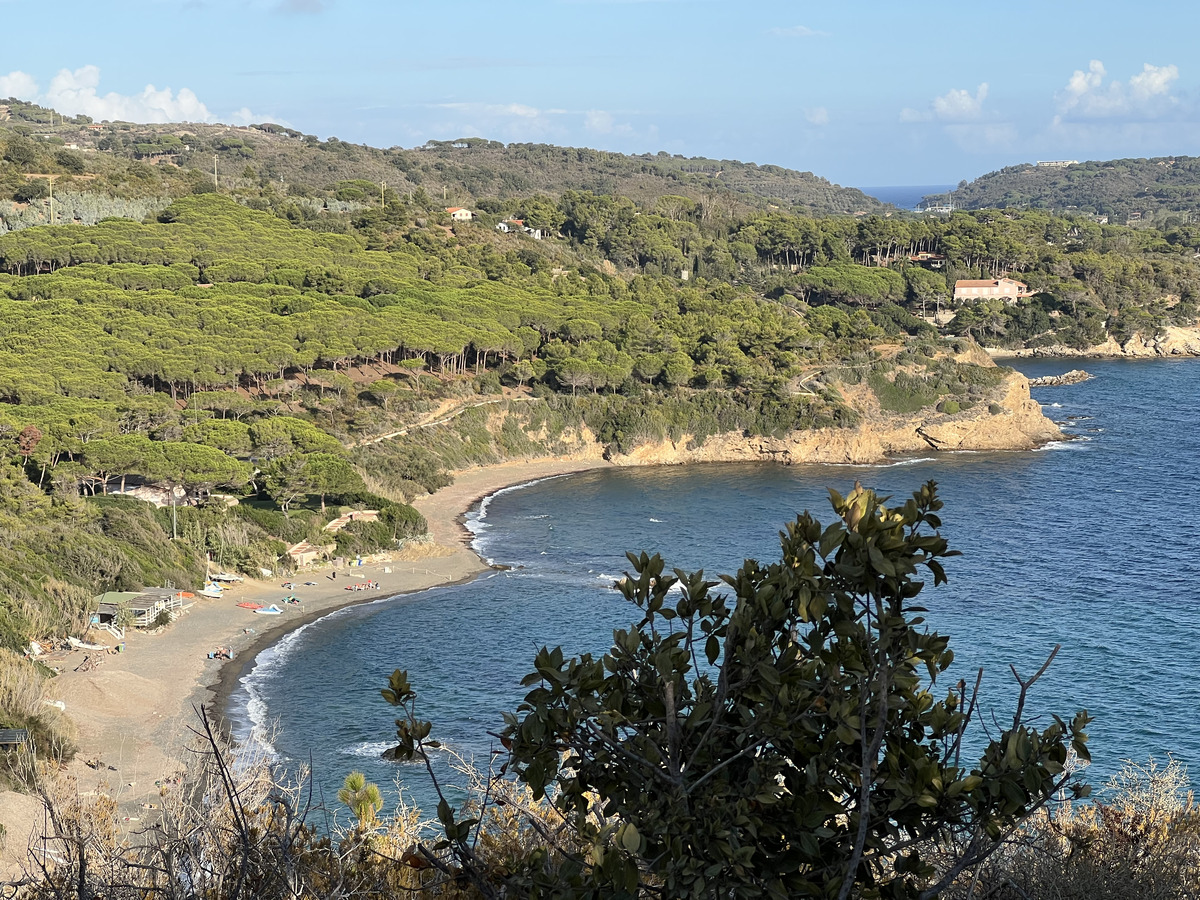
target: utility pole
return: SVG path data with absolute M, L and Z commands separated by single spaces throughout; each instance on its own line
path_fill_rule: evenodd
M 386 185 L 386 181 L 381 181 L 381 211 L 384 207 L 385 203 L 384 196 Z
M 53 186 L 53 176 L 52 173 L 49 177 L 49 224 L 54 224 L 54 209 Z
M 214 189 L 219 192 L 218 173 L 217 168 L 218 160 L 218 156 L 214 153 Z

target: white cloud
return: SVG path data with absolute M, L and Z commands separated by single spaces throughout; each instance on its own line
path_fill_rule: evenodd
M 819 126 L 823 126 L 829 123 L 830 119 L 828 111 L 825 107 L 814 107 L 804 109 L 804 115 L 806 120 L 811 124 Z
M 777 27 L 770 29 L 769 33 L 776 36 L 785 37 L 812 37 L 827 36 L 826 32 L 814 29 L 804 25 L 796 25 L 788 27 Z
M 953 89 L 933 100 L 927 110 L 918 110 L 907 107 L 900 112 L 900 119 L 904 122 L 925 122 L 935 120 L 945 122 L 959 122 L 977 120 L 983 116 L 983 105 L 988 95 L 989 86 L 986 82 L 980 84 L 974 94 L 965 89 Z
M 627 136 L 633 134 L 633 127 L 627 123 L 618 123 L 611 112 L 603 110 L 588 110 L 584 117 L 584 131 L 592 135 L 620 135 Z
M 613 130 L 614 122 L 613 116 L 609 112 L 601 110 L 589 110 L 585 115 L 584 128 L 590 132 L 600 134 L 608 134 Z
M 217 118 L 191 89 L 183 88 L 174 93 L 170 88 L 159 89 L 150 83 L 138 94 L 124 95 L 114 92 L 99 94 L 100 69 L 92 64 L 75 70 L 61 69 L 51 80 L 46 90 L 42 92 L 33 76 L 18 70 L 0 77 L 0 96 L 9 96 L 50 107 L 65 115 L 85 114 L 96 120 L 121 120 L 142 123 L 191 122 L 216 122 Z M 232 115 L 235 120 L 250 122 L 255 118 L 248 108 L 243 108 Z
M 0 97 L 27 100 L 36 95 L 37 91 L 36 81 L 29 74 L 19 71 L 14 71 L 8 75 L 0 77 Z
M 1069 98 L 1079 98 L 1100 88 L 1107 71 L 1100 60 L 1092 60 L 1089 65 L 1088 71 L 1076 70 L 1070 78 L 1066 87 L 1066 91 Z
M 1143 68 L 1143 72 L 1131 77 L 1130 82 L 1131 94 L 1135 100 L 1143 100 L 1153 97 L 1169 94 L 1171 84 L 1179 78 L 1178 66 L 1172 65 L 1159 67 L 1146 63 Z
M 951 121 L 960 121 L 977 119 L 981 116 L 983 104 L 988 94 L 988 86 L 986 82 L 979 85 L 974 96 L 968 90 L 960 89 L 952 90 L 941 96 L 934 99 L 933 104 L 934 115 L 940 120 Z
M 175 95 L 170 88 L 158 89 L 152 84 L 147 85 L 139 95 L 123 95 L 113 92 L 102 95 L 98 93 L 100 71 L 94 64 L 72 71 L 63 69 L 52 79 L 42 102 L 67 115 L 86 114 L 97 120 L 122 120 L 138 122 L 161 122 L 184 121 L 212 122 L 217 119 L 190 89 L 182 88 Z
M 1169 92 L 1180 74 L 1176 65 L 1158 66 L 1146 63 L 1141 72 L 1133 75 L 1127 83 L 1117 80 L 1105 81 L 1108 74 L 1101 60 L 1091 60 L 1087 70 L 1077 70 L 1072 74 L 1063 90 L 1056 95 L 1059 113 L 1054 122 L 1061 122 L 1063 116 L 1089 118 L 1118 117 L 1148 119 L 1160 115 L 1175 104 L 1176 100 Z
M 500 104 L 492 104 L 459 102 L 437 104 L 439 108 L 454 110 L 479 115 L 508 118 L 537 119 L 543 115 L 543 111 L 533 107 L 518 103 Z M 555 112 L 549 110 L 545 113 Z

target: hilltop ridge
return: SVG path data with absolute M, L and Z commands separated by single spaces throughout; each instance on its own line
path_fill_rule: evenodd
M 467 204 L 482 197 L 557 194 L 569 189 L 627 196 L 636 201 L 652 201 L 671 194 L 709 202 L 721 198 L 731 214 L 739 209 L 778 206 L 790 211 L 822 215 L 881 213 L 893 208 L 853 188 L 842 187 L 816 175 L 775 166 L 659 153 L 635 155 L 534 143 L 506 144 L 481 138 L 431 141 L 417 148 L 381 148 L 313 135 L 272 123 L 241 126 L 195 123 L 149 124 L 92 121 L 88 116 L 64 117 L 53 110 L 11 99 L 0 103 L 0 140 L 15 134 L 55 158 L 32 170 L 23 164 L 35 162 L 37 153 L 11 160 L 22 172 L 0 171 L 0 193 L 11 194 L 20 187 L 19 177 L 32 173 L 77 178 L 91 176 L 90 190 L 121 196 L 181 195 L 215 179 L 232 186 L 241 182 L 276 185 L 295 194 L 337 199 L 337 183 L 356 180 L 385 184 L 400 195 L 420 190 L 448 204 Z
M 1073 213 L 1093 214 L 1105 224 L 1144 224 L 1165 227 L 1187 224 L 1200 214 L 1200 157 L 1172 156 L 1166 157 L 1073 162 L 1064 166 L 1027 163 L 1010 166 L 981 176 L 953 191 L 954 206 L 965 209 L 1004 208 L 1018 207 L 1039 209 L 1058 214 Z

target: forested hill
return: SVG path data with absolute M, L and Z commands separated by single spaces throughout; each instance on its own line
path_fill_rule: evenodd
M 1200 157 L 1175 157 L 1080 162 L 1062 168 L 1029 164 L 1007 167 L 983 176 L 956 190 L 953 196 L 955 206 L 967 209 L 1030 207 L 1060 214 L 1078 212 L 1108 217 L 1111 224 L 1143 223 L 1169 227 L 1194 221 L 1200 214 Z
M 520 197 L 580 190 L 622 195 L 643 203 L 670 194 L 722 204 L 729 213 L 774 205 L 797 212 L 822 215 L 882 212 L 890 208 L 856 189 L 840 187 L 812 174 L 769 165 L 658 154 L 633 155 L 541 144 L 505 144 L 478 138 L 431 142 L 417 149 L 379 148 L 345 142 L 333 137 L 323 141 L 282 125 L 263 124 L 244 127 L 196 124 L 142 125 L 127 123 L 93 123 L 86 116 L 65 118 L 43 108 L 10 99 L 0 104 L 0 119 L 7 103 L 9 119 L 0 123 L 0 142 L 9 145 L 16 139 L 17 153 L 8 152 L 0 168 L 0 198 L 38 199 L 49 187 L 29 187 L 31 180 L 55 175 L 66 193 L 80 190 L 122 198 L 176 197 L 211 185 L 215 177 L 225 189 L 271 184 L 294 195 L 340 200 L 335 185 L 357 179 L 387 185 L 401 195 L 421 191 L 446 204 L 468 206 L 486 197 Z

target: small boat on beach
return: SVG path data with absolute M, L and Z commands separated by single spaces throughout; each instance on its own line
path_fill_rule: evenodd
M 204 589 L 197 592 L 200 596 L 208 598 L 221 598 L 225 589 L 220 585 L 215 582 L 211 581 L 205 585 Z
M 232 573 L 224 572 L 220 572 L 210 576 L 210 580 L 215 582 L 238 583 L 243 582 L 244 578 L 242 576 Z
M 272 606 L 260 608 L 253 611 L 257 614 L 272 615 L 282 615 L 283 610 L 273 603 Z
M 263 608 L 261 604 L 245 601 L 235 604 L 239 607 L 256 611 Z

